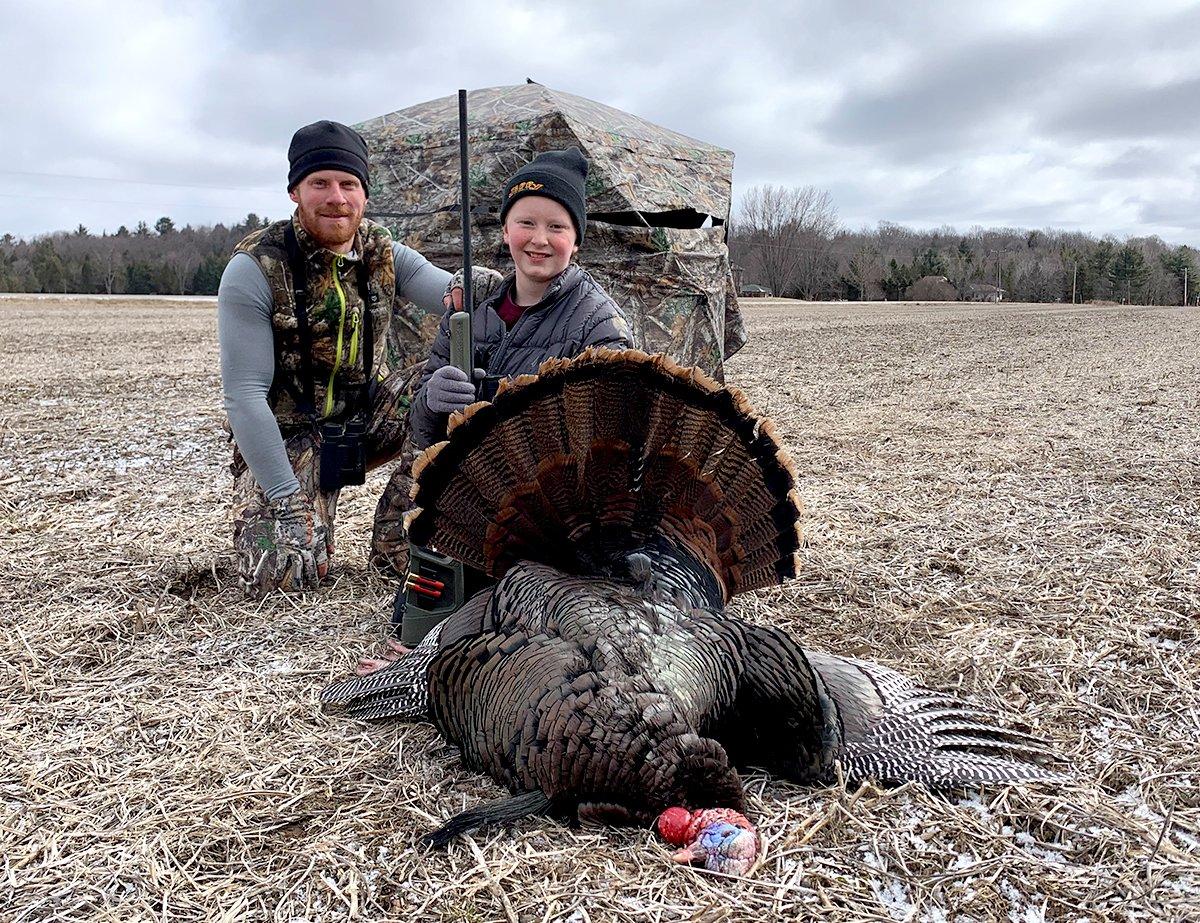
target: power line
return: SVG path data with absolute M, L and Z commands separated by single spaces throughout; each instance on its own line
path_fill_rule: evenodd
M 769 248 L 780 251 L 793 252 L 828 253 L 833 251 L 833 245 L 824 248 L 816 247 L 803 247 L 759 241 L 740 239 L 732 235 L 730 239 L 735 247 L 746 247 Z M 847 251 L 839 250 L 837 255 L 845 255 Z
M 236 209 L 245 206 L 195 203 L 176 204 L 157 202 L 142 202 L 123 200 L 110 200 L 81 197 L 57 196 L 17 193 L 0 193 L 0 197 L 7 198 L 75 202 L 84 202 L 96 204 L 107 204 L 161 208 L 188 209 L 205 209 L 227 211 Z
M 209 189 L 227 191 L 257 191 L 274 187 L 264 184 L 253 186 L 221 186 L 209 184 L 204 184 L 109 177 L 13 170 L 0 170 L 0 175 L 34 177 L 120 183 L 140 185 L 152 185 L 172 187 Z

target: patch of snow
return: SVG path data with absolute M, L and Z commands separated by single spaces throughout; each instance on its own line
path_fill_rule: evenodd
M 1200 898 L 1200 878 L 1193 876 L 1182 876 L 1174 878 L 1170 878 L 1163 881 L 1162 886 L 1178 894 Z
M 949 871 L 957 871 L 965 869 L 977 864 L 980 862 L 979 857 L 971 853 L 958 853 L 954 860 L 948 866 Z
M 1013 838 L 1017 845 L 1025 852 L 1047 863 L 1059 865 L 1066 865 L 1066 860 L 1061 853 L 1040 845 L 1039 841 L 1030 834 L 1023 832 L 1018 832 Z
M 916 908 L 912 901 L 905 883 L 894 877 L 889 877 L 886 881 L 873 877 L 869 880 L 872 892 L 893 919 L 898 920 L 911 920 L 916 912 Z M 874 852 L 865 848 L 862 850 L 864 864 L 886 874 L 886 863 Z
M 1011 882 L 1003 880 L 998 883 L 998 888 L 1001 894 L 1009 900 L 1010 906 L 1008 917 L 1011 923 L 1046 923 L 1046 897 L 1037 891 L 1027 898 Z
M 983 801 L 978 791 L 972 791 L 958 798 L 957 803 L 961 806 L 968 808 L 977 812 L 982 819 L 989 819 L 993 816 L 989 808 Z

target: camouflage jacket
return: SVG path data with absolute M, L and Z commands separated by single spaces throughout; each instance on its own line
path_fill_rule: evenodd
M 391 235 L 385 227 L 365 218 L 359 227 L 352 252 L 357 255 L 337 254 L 316 244 L 295 216 L 250 234 L 235 249 L 249 255 L 259 264 L 272 291 L 272 322 L 276 356 L 275 376 L 267 400 L 281 428 L 302 428 L 311 422 L 300 406 L 305 389 L 292 276 L 287 257 L 285 233 L 290 222 L 295 229 L 300 252 L 306 264 L 308 319 L 310 331 L 314 402 L 317 418 L 338 417 L 347 410 L 347 402 L 356 399 L 364 382 L 363 343 L 364 298 L 359 289 L 357 260 L 364 260 L 368 279 L 366 297 L 371 328 L 372 369 L 377 371 L 383 360 L 396 285 Z

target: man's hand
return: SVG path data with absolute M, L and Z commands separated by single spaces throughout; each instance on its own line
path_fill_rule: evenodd
M 472 282 L 475 306 L 481 303 L 503 282 L 503 277 L 498 271 L 482 266 L 472 266 Z M 463 311 L 463 281 L 464 271 L 460 268 L 451 278 L 446 287 L 443 299 L 444 306 L 455 311 Z
M 270 504 L 271 519 L 263 525 L 268 527 L 259 537 L 255 551 L 243 567 L 242 580 L 248 592 L 263 594 L 273 589 L 296 590 L 315 588 L 328 571 L 329 550 L 327 526 L 316 517 L 311 499 L 301 490 Z

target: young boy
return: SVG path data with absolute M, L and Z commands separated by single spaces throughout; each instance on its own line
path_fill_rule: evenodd
M 587 272 L 571 261 L 583 239 L 587 221 L 585 186 L 589 164 L 578 148 L 543 153 L 517 171 L 504 186 L 500 215 L 503 235 L 516 268 L 475 309 L 473 319 L 474 356 L 485 368 L 476 370 L 475 380 L 486 374 L 490 380 L 534 372 L 549 357 L 571 358 L 591 346 L 621 349 L 633 347 L 629 325 L 619 307 Z M 474 380 L 450 362 L 449 311 L 445 312 L 410 410 L 413 444 L 420 450 L 445 438 L 449 416 L 479 399 Z M 400 630 L 410 600 L 403 586 L 398 592 L 392 620 L 398 632 L 413 643 L 430 625 L 422 619 L 419 628 Z M 363 659 L 357 672 L 370 673 L 409 649 L 392 641 L 390 651 L 377 658 Z M 487 577 L 469 569 L 464 577 L 467 594 L 487 584 Z
M 619 349 L 633 346 L 629 325 L 619 307 L 589 274 L 571 261 L 583 239 L 587 221 L 585 187 L 589 164 L 578 148 L 543 153 L 517 171 L 504 187 L 500 216 L 505 240 L 516 268 L 474 312 L 473 333 L 476 357 L 490 379 L 535 373 L 541 362 L 550 357 L 573 357 L 591 345 Z M 475 383 L 450 362 L 449 311 L 441 323 L 410 412 L 414 443 L 421 449 L 445 438 L 449 415 L 478 400 Z

